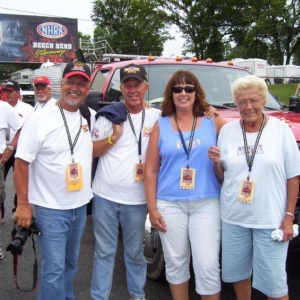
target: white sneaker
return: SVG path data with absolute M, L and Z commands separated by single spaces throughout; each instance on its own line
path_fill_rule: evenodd
M 4 255 L 2 251 L 2 248 L 0 246 L 0 260 L 4 258 Z

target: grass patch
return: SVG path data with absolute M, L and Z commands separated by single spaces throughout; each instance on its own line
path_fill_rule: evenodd
M 269 88 L 269 90 L 273 95 L 278 97 L 278 101 L 287 104 L 289 104 L 289 101 L 290 97 L 294 95 L 295 93 L 296 88 L 298 84 L 299 83 L 291 83 L 289 84 L 273 84 L 268 86 Z

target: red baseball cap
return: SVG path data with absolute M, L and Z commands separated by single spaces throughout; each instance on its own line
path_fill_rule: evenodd
M 63 76 L 61 77 L 66 77 L 66 78 L 70 77 L 74 75 L 81 75 L 90 81 L 91 73 L 89 66 L 81 62 L 77 61 L 75 62 L 71 62 L 67 64 L 63 72 Z
M 45 76 L 39 76 L 35 78 L 34 81 L 34 86 L 35 86 L 39 84 L 46 86 L 51 84 L 49 78 Z

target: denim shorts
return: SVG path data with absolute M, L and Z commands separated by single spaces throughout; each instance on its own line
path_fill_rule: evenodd
M 222 278 L 224 282 L 236 282 L 250 278 L 253 271 L 253 277 L 252 286 L 269 297 L 277 298 L 282 297 L 288 293 L 287 280 L 286 270 L 285 272 L 288 242 L 282 242 L 274 241 L 271 237 L 271 232 L 275 229 L 252 229 L 230 224 L 223 222 L 222 225 Z

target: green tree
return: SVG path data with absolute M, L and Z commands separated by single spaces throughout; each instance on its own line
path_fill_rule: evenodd
M 168 13 L 168 17 L 171 22 L 179 27 L 182 35 L 186 40 L 182 54 L 191 53 L 200 58 L 203 59 L 210 57 L 216 62 L 228 57 L 229 53 L 228 43 L 234 41 L 230 38 L 233 31 L 232 24 L 244 22 L 243 15 L 239 10 L 244 8 L 245 1 L 241 0 L 226 0 L 228 1 L 218 0 L 213 1 L 203 0 L 194 1 L 182 0 L 181 1 L 175 0 L 156 0 L 161 8 Z
M 285 55 L 286 59 L 284 63 L 289 64 L 294 53 L 299 49 L 300 41 L 300 0 L 294 0 L 289 1 L 283 0 L 250 0 L 244 2 L 242 7 L 236 10 L 235 18 L 231 19 L 229 23 L 232 29 L 231 38 L 236 44 L 236 53 L 240 50 L 244 53 L 244 58 L 255 57 L 264 58 L 271 64 L 283 64 Z
M 94 32 L 94 40 L 107 40 L 110 45 L 113 49 L 115 53 L 149 55 L 161 55 L 163 51 L 163 44 L 171 37 L 167 29 L 168 24 L 166 12 L 157 9 L 156 2 L 148 0 L 144 1 L 134 0 L 94 0 L 92 19 L 96 25 Z
M 211 57 L 217 61 L 227 56 L 249 58 L 262 58 L 267 59 L 269 63 L 276 64 L 282 64 L 285 55 L 286 59 L 285 63 L 289 64 L 292 57 L 298 50 L 300 55 L 299 45 L 300 43 L 300 0 L 229 0 L 225 1 L 221 0 L 210 1 L 206 0 L 184 0 L 180 1 L 176 0 L 157 0 L 160 6 L 168 13 L 168 17 L 170 21 L 178 26 L 182 34 L 186 38 L 186 42 L 183 52 L 186 53 L 190 52 L 202 58 Z M 227 49 L 225 54 L 225 45 L 228 41 L 234 44 L 232 51 L 229 53 Z
M 83 33 L 79 31 L 78 34 L 78 38 L 80 39 L 81 38 L 83 40 L 87 41 L 91 41 L 91 36 L 87 34 L 83 34 Z

